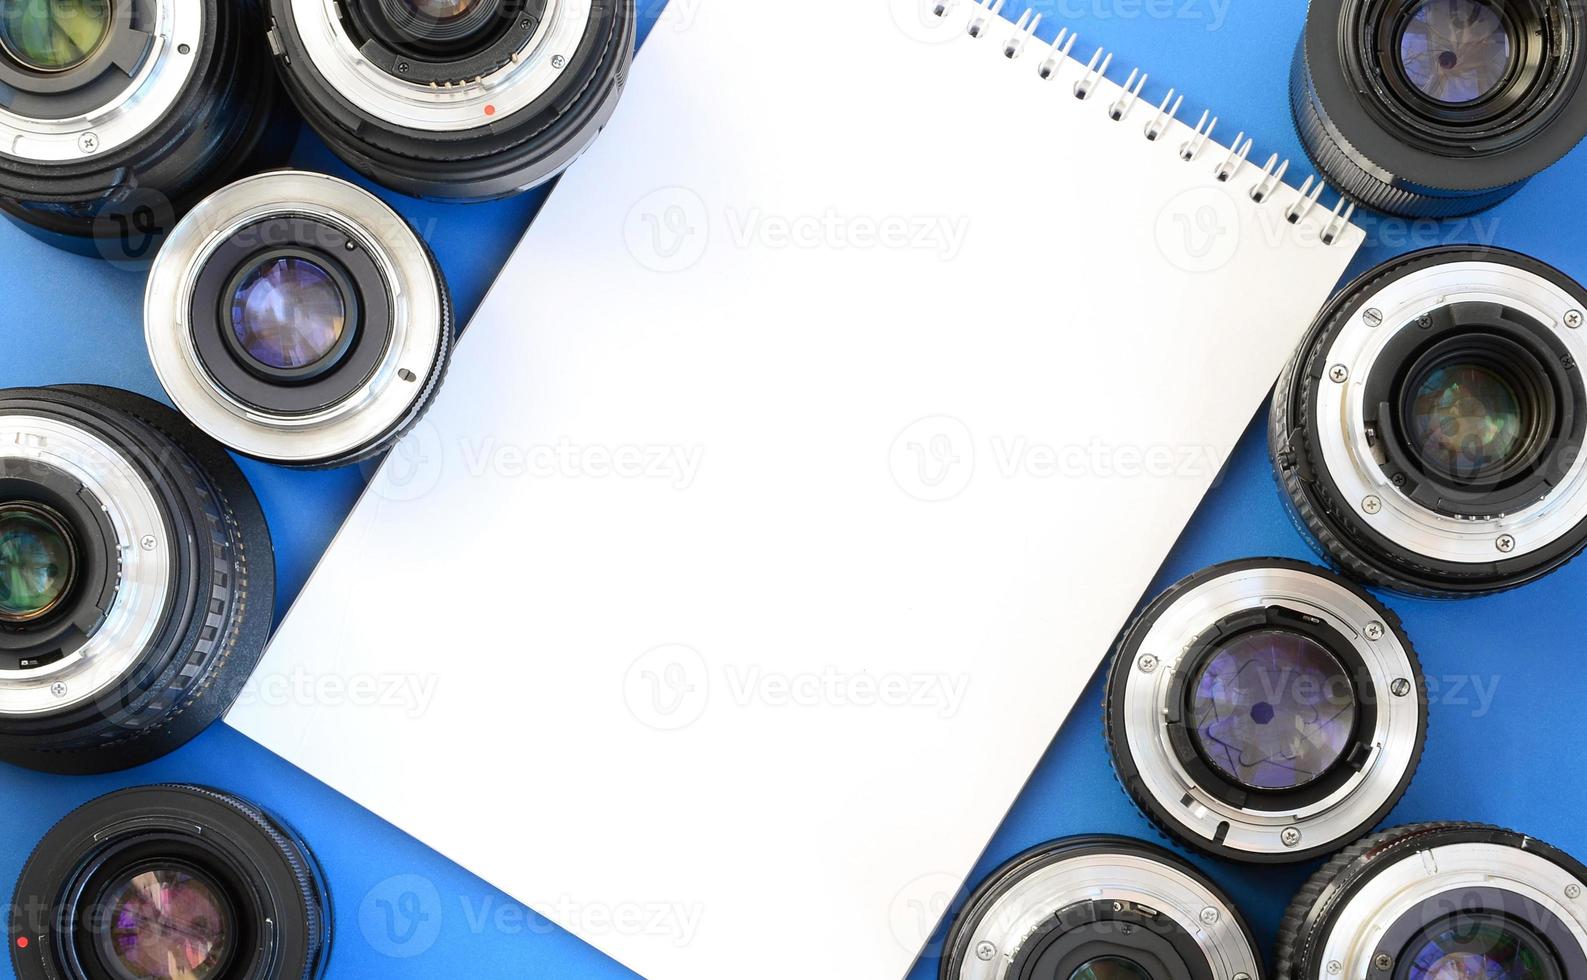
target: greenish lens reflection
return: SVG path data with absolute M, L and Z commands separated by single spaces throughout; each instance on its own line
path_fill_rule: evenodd
M 1455 363 L 1438 367 L 1427 373 L 1415 390 L 1410 414 L 1413 442 L 1422 460 L 1448 476 L 1461 480 L 1476 480 L 1507 468 L 1524 447 L 1527 422 L 1520 395 L 1505 378 L 1483 365 L 1470 363 Z
M 112 19 L 110 0 L 0 0 L 0 45 L 12 59 L 28 69 L 44 72 L 65 71 L 83 64 L 96 52 L 109 36 Z
M 71 587 L 75 573 L 74 549 L 64 522 L 47 509 L 34 504 L 18 502 L 0 505 L 0 621 L 15 623 L 31 622 L 45 616 L 60 604 Z
M 1084 964 L 1071 975 L 1070 980 L 1152 980 L 1151 976 L 1140 965 L 1129 959 L 1118 956 L 1105 956 L 1091 960 Z

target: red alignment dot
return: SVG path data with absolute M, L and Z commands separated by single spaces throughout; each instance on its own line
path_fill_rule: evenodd
M 16 944 L 19 949 L 26 949 L 29 944 L 28 938 L 24 936 L 19 936 L 16 941 Z
M 492 104 L 487 104 L 484 108 L 485 115 L 492 116 L 496 113 L 496 107 Z

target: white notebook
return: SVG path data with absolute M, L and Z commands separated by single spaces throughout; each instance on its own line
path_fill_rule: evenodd
M 1107 79 L 1086 40 L 1055 46 L 964 0 L 943 15 L 890 0 L 694 4 L 685 30 L 657 29 L 641 52 L 616 119 L 555 191 L 470 325 L 433 412 L 378 473 L 278 633 L 231 724 L 652 980 L 740 980 L 748 962 L 764 980 L 889 980 L 907 971 L 1362 239 L 1357 227 L 1263 172 L 1264 155 L 1211 136 Z

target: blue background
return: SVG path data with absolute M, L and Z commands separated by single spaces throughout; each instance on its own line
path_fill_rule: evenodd
M 66 779 L 0 766 L 0 888 L 6 892 L 36 840 L 70 808 L 117 787 L 160 781 L 197 781 L 241 793 L 279 812 L 309 840 L 326 868 L 336 907 L 336 937 L 328 977 L 619 978 L 631 973 L 221 724 L 181 750 L 144 768 L 102 777 Z M 1428 749 L 1420 773 L 1389 822 L 1465 818 L 1509 824 L 1587 856 L 1587 799 L 1579 721 L 1587 690 L 1581 659 L 1587 628 L 1587 562 L 1578 562 L 1539 584 L 1505 595 L 1450 604 L 1388 597 L 1415 641 L 1434 688 Z M 1308 172 L 1288 117 L 1286 90 L 1290 56 L 1305 15 L 1301 0 L 1041 0 L 1045 39 L 1065 24 L 1080 32 L 1077 57 L 1098 43 L 1118 52 L 1110 75 L 1121 78 L 1136 66 L 1153 73 L 1145 94 L 1156 104 L 1172 81 L 1188 96 L 1183 114 L 1193 120 L 1207 106 L 1220 113 L 1222 138 L 1241 128 L 1255 138 L 1258 163 L 1275 151 L 1293 157 L 1298 175 Z M 6 225 L 0 231 L 5 277 L 0 301 L 0 386 L 97 381 L 162 396 L 142 343 L 142 274 L 51 250 Z M 1099 677 L 1066 723 L 991 845 L 971 883 L 1020 849 L 1053 837 L 1089 831 L 1157 838 L 1113 780 L 1101 735 Z M 1417 247 L 1477 241 L 1520 249 L 1587 279 L 1587 231 L 1580 189 L 1587 180 L 1587 155 L 1580 149 L 1497 210 L 1473 220 L 1417 224 L 1362 216 L 1370 238 L 1353 272 Z M 1232 461 L 1160 572 L 1152 592 L 1209 563 L 1257 554 L 1312 558 L 1291 526 L 1272 483 L 1261 437 L 1265 406 L 1251 406 L 1256 416 Z M 278 617 L 293 599 L 370 472 L 367 467 L 307 474 L 244 460 L 269 519 L 278 554 Z M 379 191 L 416 225 L 438 253 L 465 323 L 541 202 L 544 191 L 485 205 L 437 205 Z M 1311 867 L 1253 869 L 1196 858 L 1238 901 L 1268 952 L 1284 906 Z M 661 0 L 641 0 L 641 32 L 684 30 L 714 4 L 762 0 L 678 0 L 662 15 Z M 307 132 L 294 155 L 297 166 L 352 176 Z M 1038 174 L 1011 160 L 1006 179 L 1066 181 L 1078 178 L 1054 170 Z M 502 776 L 534 779 L 532 750 Z M 910 980 L 936 976 L 933 945 Z M 790 934 L 785 941 L 821 943 L 821 936 Z M 642 52 L 633 84 L 646 84 Z

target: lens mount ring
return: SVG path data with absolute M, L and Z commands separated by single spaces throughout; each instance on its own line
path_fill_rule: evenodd
M 141 473 L 120 451 L 98 435 L 61 419 L 21 414 L 0 414 L 0 460 L 25 467 L 47 467 L 70 475 L 103 509 L 115 534 L 113 545 L 120 555 L 119 582 L 102 624 L 74 651 L 43 667 L 21 670 L 0 670 L 0 714 L 22 716 L 54 714 L 98 698 L 134 667 L 161 626 L 171 595 L 173 569 L 169 526 L 160 505 Z
M 1299 862 L 1334 850 L 1373 828 L 1404 794 L 1419 762 L 1426 732 L 1425 681 L 1414 650 L 1393 614 L 1361 590 L 1323 569 L 1286 559 L 1251 559 L 1224 563 L 1196 573 L 1161 594 L 1123 634 L 1107 683 L 1105 713 L 1108 742 L 1118 777 L 1142 811 L 1172 838 L 1218 857 L 1257 863 Z M 1187 678 L 1201 667 L 1195 651 L 1205 648 L 1208 634 L 1236 616 L 1275 608 L 1314 623 L 1313 633 L 1340 637 L 1349 647 L 1332 652 L 1351 675 L 1359 718 L 1344 750 L 1325 776 L 1292 790 L 1254 791 L 1220 778 L 1182 745 L 1172 720 L 1182 715 Z
M 346 460 L 405 428 L 425 408 L 450 346 L 450 309 L 444 286 L 423 242 L 401 216 L 373 195 L 348 182 L 320 174 L 284 170 L 248 178 L 219 191 L 198 205 L 173 231 L 151 270 L 145 301 L 145 334 L 156 373 L 176 406 L 200 428 L 224 444 L 250 456 L 290 465 L 317 465 Z M 194 322 L 194 293 L 209 258 L 234 235 L 269 219 L 298 216 L 338 228 L 374 262 L 389 294 L 382 302 L 390 311 L 389 333 L 379 362 L 349 395 L 317 410 L 298 413 L 267 412 L 230 394 L 206 368 L 195 340 L 195 331 L 214 328 L 214 324 Z
M 147 38 L 148 47 L 140 62 L 120 67 L 133 73 L 130 81 L 105 103 L 61 118 L 42 118 L 0 107 L 0 155 L 37 164 L 87 162 L 110 155 L 134 142 L 157 126 L 179 101 L 198 67 L 199 54 L 207 28 L 203 0 L 150 0 L 153 21 L 132 31 L 126 25 L 133 4 L 122 0 L 116 4 L 116 29 Z
M 1376 407 L 1367 405 L 1368 382 L 1386 349 L 1403 333 L 1420 331 L 1423 319 L 1459 303 L 1497 304 L 1541 326 L 1550 341 L 1566 352 L 1560 360 L 1580 392 L 1582 363 L 1587 363 L 1587 330 L 1568 326 L 1573 311 L 1579 316 L 1585 305 L 1583 293 L 1497 254 L 1487 258 L 1450 256 L 1448 261 L 1430 263 L 1355 291 L 1337 314 L 1338 330 L 1315 358 L 1330 373 L 1344 372 L 1345 382 L 1318 379 L 1309 416 L 1318 420 L 1315 450 L 1341 501 L 1353 511 L 1353 519 L 1394 546 L 1432 561 L 1481 568 L 1497 562 L 1526 559 L 1580 533 L 1587 519 L 1587 456 L 1574 434 L 1562 432 L 1559 452 L 1539 465 L 1549 467 L 1541 498 L 1485 516 L 1439 512 L 1409 497 L 1381 462 L 1384 450 L 1367 418 Z M 1580 396 L 1567 390 L 1561 394 L 1568 401 Z M 1375 499 L 1374 507 L 1363 510 L 1361 503 Z M 1576 405 L 1578 418 L 1587 406 Z
M 1031 942 L 1063 938 L 1058 930 L 1101 926 L 1104 943 L 1112 923 L 1114 954 L 1129 959 L 1131 937 L 1166 936 L 1198 962 L 1188 963 L 1188 977 L 1245 977 L 1256 980 L 1262 976 L 1261 958 L 1248 927 L 1226 895 L 1184 860 L 1154 845 L 1122 837 L 1092 836 L 1063 839 L 1031 849 L 994 871 L 966 902 L 947 935 L 940 973 L 941 980 L 1024 980 L 1021 967 L 1031 962 Z
M 1286 915 L 1280 937 L 1279 974 L 1285 980 L 1323 980 L 1334 975 L 1389 980 L 1405 976 L 1405 960 L 1416 952 L 1415 945 L 1442 916 L 1485 916 L 1516 933 L 1536 939 L 1558 962 L 1546 975 L 1573 977 L 1587 970 L 1587 906 L 1580 897 L 1587 888 L 1587 869 L 1568 855 L 1533 838 L 1501 828 L 1465 823 L 1438 823 L 1396 827 L 1360 842 L 1319 871 L 1296 897 Z
M 396 128 L 453 134 L 492 125 L 503 125 L 516 113 L 538 102 L 570 65 L 591 25 L 592 0 L 545 0 L 545 13 L 506 63 L 475 78 L 442 85 L 409 82 L 385 70 L 364 56 L 341 20 L 339 0 L 279 0 L 288 6 L 296 34 L 312 67 L 336 93 L 376 119 Z

